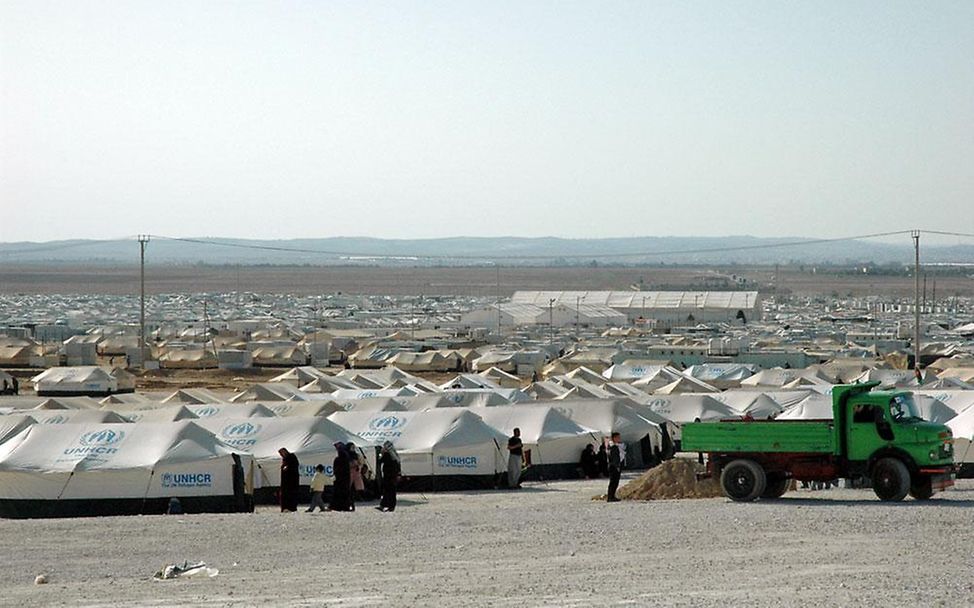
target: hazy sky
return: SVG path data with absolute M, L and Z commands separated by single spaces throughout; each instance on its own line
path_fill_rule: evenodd
M 591 236 L 692 235 L 824 236 L 913 228 L 974 229 L 974 2 L 533 2 L 119 2 L 0 2 L 0 241 L 115 237 L 140 233 L 277 238 L 327 236 L 429 237 L 455 235 Z

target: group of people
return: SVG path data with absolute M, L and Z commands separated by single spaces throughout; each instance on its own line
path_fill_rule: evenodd
M 326 506 L 324 499 L 324 493 L 328 479 L 324 465 L 318 463 L 310 483 L 311 502 L 307 512 L 312 512 L 317 508 L 322 511 L 354 511 L 356 500 L 364 498 L 368 483 L 372 483 L 372 475 L 367 463 L 354 443 L 335 442 L 334 446 L 337 454 L 333 462 L 333 483 L 330 501 Z M 380 497 L 379 510 L 387 512 L 395 511 L 397 503 L 397 487 L 401 473 L 400 458 L 390 441 L 383 444 L 378 462 L 378 475 L 377 486 Z M 280 506 L 282 511 L 297 511 L 300 482 L 300 466 L 296 455 L 282 447 L 279 451 L 282 459 L 281 464 Z
M 619 500 L 616 496 L 622 469 L 625 463 L 626 455 L 626 446 L 621 440 L 620 433 L 614 432 L 608 443 L 603 442 L 596 453 L 593 444 L 587 444 L 582 453 L 579 464 L 582 476 L 587 479 L 597 479 L 601 477 L 609 477 L 609 484 L 607 490 L 607 502 L 615 502 Z
M 607 444 L 604 440 L 597 453 L 592 444 L 587 444 L 582 453 L 579 464 L 583 476 L 587 479 L 596 479 L 602 477 L 608 477 L 607 502 L 616 502 L 620 500 L 616 495 L 626 457 L 626 445 L 622 442 L 620 433 L 613 432 Z M 521 488 L 520 479 L 524 462 L 524 449 L 520 428 L 513 428 L 513 435 L 509 438 L 507 448 L 509 453 L 507 474 L 508 488 L 513 489 Z

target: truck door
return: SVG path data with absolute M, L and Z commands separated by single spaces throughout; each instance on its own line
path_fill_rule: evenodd
M 854 461 L 860 461 L 867 460 L 876 449 L 893 441 L 894 437 L 892 427 L 888 417 L 888 409 L 885 405 L 866 403 L 854 405 L 848 432 L 848 459 Z

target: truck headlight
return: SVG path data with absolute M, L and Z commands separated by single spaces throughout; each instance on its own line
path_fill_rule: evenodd
M 929 453 L 929 456 L 930 460 L 936 460 L 938 459 L 938 455 L 937 452 L 931 450 Z

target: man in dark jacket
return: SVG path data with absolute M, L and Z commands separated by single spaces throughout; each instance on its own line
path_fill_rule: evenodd
M 280 473 L 281 482 L 280 489 L 280 506 L 282 512 L 289 511 L 293 512 L 297 510 L 300 479 L 299 462 L 296 456 L 285 448 L 280 448 L 279 453 L 282 458 Z
M 351 510 L 351 472 L 350 461 L 346 446 L 341 442 L 336 442 L 334 446 L 337 452 L 336 457 L 333 462 L 334 485 L 329 510 L 334 511 L 347 511 Z
M 622 467 L 625 461 L 625 445 L 621 441 L 621 436 L 617 431 L 611 434 L 611 441 L 608 453 L 609 482 L 607 492 L 607 502 L 616 502 L 621 500 L 615 496 L 620 480 Z

